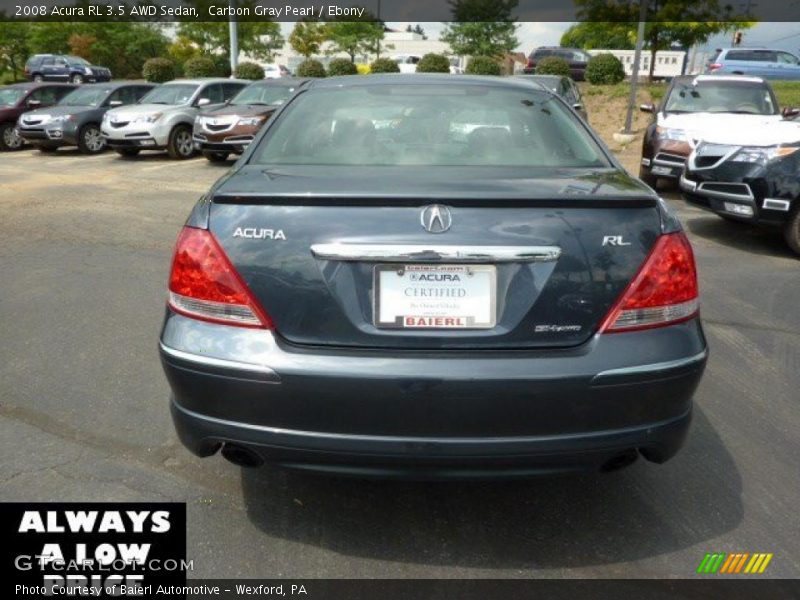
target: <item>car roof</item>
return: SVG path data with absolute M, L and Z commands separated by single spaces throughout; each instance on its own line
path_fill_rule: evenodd
M 167 82 L 161 85 L 187 84 L 200 85 L 210 83 L 238 83 L 247 84 L 250 82 L 246 80 L 235 79 L 220 77 L 209 77 L 205 78 L 177 79 Z
M 789 52 L 782 49 L 769 48 L 761 47 L 755 47 L 739 46 L 737 47 L 721 49 L 722 52 L 737 51 L 760 52 Z
M 738 75 L 734 74 L 728 75 L 718 75 L 700 75 L 694 76 L 694 83 L 718 81 L 738 81 L 743 82 L 764 84 L 765 80 L 760 77 L 744 75 Z
M 279 86 L 284 87 L 301 85 L 309 81 L 309 78 L 282 77 L 278 79 L 264 79 L 251 81 L 249 85 Z
M 66 83 L 48 82 L 19 82 L 21 83 L 10 84 L 6 86 L 2 86 L 3 88 L 28 89 L 34 89 L 42 87 L 53 87 L 76 88 L 77 86 L 73 84 Z
M 458 86 L 471 85 L 530 90 L 530 84 L 523 79 L 511 77 L 483 76 L 473 75 L 459 75 L 427 73 L 402 74 L 394 73 L 392 74 L 372 74 L 368 76 L 356 76 L 348 75 L 333 77 L 312 79 L 306 87 L 325 88 L 358 87 L 397 84 L 438 84 Z

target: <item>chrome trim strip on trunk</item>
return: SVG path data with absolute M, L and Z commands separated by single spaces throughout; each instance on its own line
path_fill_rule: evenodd
M 622 375 L 631 375 L 643 373 L 649 373 L 665 371 L 679 368 L 691 365 L 702 361 L 706 359 L 708 355 L 708 350 L 704 349 L 703 351 L 693 356 L 676 360 L 650 364 L 614 369 L 600 372 L 594 377 L 593 382 L 600 378 Z
M 365 244 L 330 243 L 311 245 L 311 252 L 316 258 L 328 260 L 375 262 L 454 262 L 458 263 L 539 262 L 549 262 L 557 260 L 561 254 L 561 249 L 556 246 L 483 246 L 400 244 Z
M 257 373 L 264 376 L 263 381 L 269 383 L 280 383 L 280 376 L 272 369 L 266 366 L 250 363 L 246 363 L 190 353 L 169 347 L 159 341 L 159 346 L 162 352 L 169 356 L 173 357 L 180 360 L 205 366 Z

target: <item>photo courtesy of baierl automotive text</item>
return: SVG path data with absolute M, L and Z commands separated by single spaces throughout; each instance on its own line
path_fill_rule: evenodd
M 243 0 L 0 0 L 0 497 L 5 591 L 12 597 L 252 598 L 519 599 L 536 597 L 602 600 L 800 598 L 800 59 L 800 7 L 769 0 L 733 4 L 719 0 L 345 0 L 338 2 Z

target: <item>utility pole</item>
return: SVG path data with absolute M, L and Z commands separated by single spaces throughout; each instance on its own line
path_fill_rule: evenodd
M 229 0 L 230 13 L 229 22 L 230 54 L 231 77 L 234 78 L 238 65 L 238 55 L 239 51 L 238 46 L 238 24 L 235 16 L 236 0 Z
M 647 15 L 647 0 L 640 0 L 640 10 L 634 58 L 631 77 L 631 88 L 625 123 L 624 134 L 632 134 L 632 128 L 633 112 L 636 102 L 636 97 L 641 56 L 645 32 L 645 26 Z

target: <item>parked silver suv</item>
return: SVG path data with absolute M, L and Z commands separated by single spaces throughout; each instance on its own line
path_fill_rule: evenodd
M 166 83 L 144 96 L 138 104 L 110 110 L 105 114 L 101 128 L 108 145 L 123 156 L 135 156 L 142 150 L 166 150 L 173 159 L 185 159 L 191 157 L 195 152 L 192 136 L 193 123 L 199 109 L 222 104 L 228 101 L 250 82 L 218 78 L 199 79 L 180 79 Z

